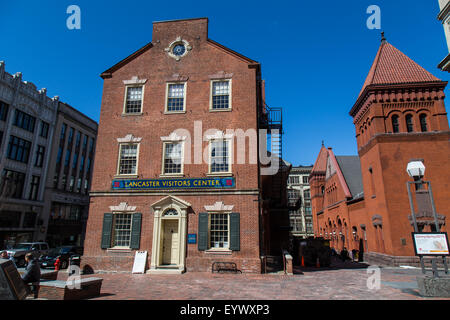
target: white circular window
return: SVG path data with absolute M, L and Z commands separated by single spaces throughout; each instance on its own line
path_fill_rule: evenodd
M 178 61 L 183 57 L 187 55 L 188 53 L 192 48 L 187 41 L 182 39 L 181 37 L 177 37 L 175 41 L 171 42 L 167 48 L 165 48 L 165 50 L 168 54 L 171 57 L 177 60 Z

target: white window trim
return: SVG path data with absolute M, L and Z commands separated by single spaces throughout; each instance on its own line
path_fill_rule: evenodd
M 211 211 L 209 212 L 208 213 L 208 248 L 205 252 L 231 252 L 230 245 L 230 216 L 232 212 L 230 211 Z M 211 215 L 213 215 L 214 214 L 227 214 L 227 218 L 228 228 L 227 232 L 228 234 L 228 247 L 220 248 L 210 247 L 211 243 Z
M 228 112 L 232 111 L 232 79 L 212 79 L 214 80 L 210 80 L 210 92 L 209 107 L 209 111 L 212 112 Z M 229 108 L 225 109 L 213 109 L 213 83 L 216 82 L 222 82 L 224 81 L 228 81 L 229 83 Z
M 126 211 L 114 211 L 112 212 L 113 216 L 113 224 L 111 238 L 111 242 L 114 242 L 115 245 L 115 242 L 115 215 L 120 214 L 127 214 L 131 215 L 130 230 L 130 246 L 131 244 L 131 239 L 133 224 L 133 217 L 132 215 L 137 212 L 128 210 Z M 129 246 L 113 246 L 108 250 L 117 250 L 119 251 L 122 250 L 129 250 L 132 248 Z
M 162 157 L 161 172 L 160 177 L 177 177 L 184 176 L 184 148 L 185 146 L 184 141 L 163 141 Z M 165 153 L 165 149 L 167 144 L 179 144 L 177 143 L 181 144 L 181 173 L 165 173 L 164 171 Z
M 166 86 L 165 105 L 164 114 L 177 114 L 186 113 L 186 107 L 187 87 L 187 81 L 181 81 L 177 82 L 175 81 L 171 81 L 173 82 L 168 82 L 167 81 Z M 168 100 L 169 86 L 173 84 L 184 84 L 183 106 L 183 110 L 181 111 L 168 111 Z
M 223 176 L 232 175 L 232 169 L 233 149 L 233 140 L 229 138 L 218 139 L 216 138 L 211 138 L 213 139 L 209 139 L 209 156 L 208 167 L 208 171 L 207 175 L 210 176 Z M 229 170 L 225 172 L 212 172 L 211 169 L 212 143 L 216 141 L 227 141 L 228 145 L 229 154 L 228 155 L 228 160 Z
M 143 113 L 144 100 L 145 86 L 144 84 L 130 84 L 125 86 L 125 92 L 123 110 L 122 115 L 125 116 L 135 116 L 142 115 Z M 127 113 L 126 110 L 127 99 L 128 89 L 131 88 L 137 88 L 140 87 L 142 88 L 141 99 L 141 111 L 138 113 Z
M 116 177 L 137 177 L 138 175 L 139 161 L 139 157 L 140 143 L 134 142 L 122 142 L 124 143 L 119 143 L 119 150 L 118 155 L 117 166 Z M 136 173 L 130 174 L 120 174 L 120 167 L 121 153 L 121 149 L 123 145 L 137 145 L 136 156 Z

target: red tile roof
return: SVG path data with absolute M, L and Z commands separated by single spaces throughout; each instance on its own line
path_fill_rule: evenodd
M 408 57 L 403 53 L 392 45 L 386 41 L 383 41 L 379 49 L 362 89 L 359 95 L 361 95 L 365 88 L 370 85 L 398 84 L 424 82 L 429 82 L 442 81 L 434 76 Z
M 325 174 L 327 166 L 328 150 L 322 145 L 321 149 L 311 172 L 312 173 L 320 173 Z

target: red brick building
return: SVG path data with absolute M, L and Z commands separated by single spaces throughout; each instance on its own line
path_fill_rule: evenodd
M 350 113 L 354 121 L 359 156 L 335 156 L 330 148 L 322 147 L 311 174 L 310 178 L 315 234 L 332 240 L 332 246 L 339 250 L 345 246 L 349 251 L 353 249 L 363 249 L 367 260 L 378 263 L 398 264 L 419 262 L 414 255 L 411 233 L 413 229 L 410 218 L 410 209 L 406 183 L 411 180 L 406 171 L 407 163 L 413 159 L 422 159 L 426 169 L 424 179 L 431 182 L 436 209 L 442 231 L 448 230 L 450 173 L 450 131 L 444 103 L 444 88 L 448 84 L 429 73 L 389 43 L 384 38 L 359 96 Z M 420 230 L 431 231 L 435 229 L 429 216 L 424 213 L 419 225 Z
M 264 90 L 259 63 L 227 48 L 208 38 L 208 18 L 155 22 L 151 42 L 103 73 L 104 85 L 97 145 L 97 160 L 94 167 L 89 218 L 87 225 L 83 265 L 95 270 L 131 271 L 136 251 L 148 251 L 147 271 L 151 273 L 178 273 L 186 271 L 210 271 L 213 261 L 228 261 L 236 263 L 238 269 L 244 272 L 261 272 L 261 255 L 265 255 L 265 248 L 261 245 L 263 204 L 261 170 L 258 146 L 267 142 L 260 139 L 257 130 L 261 128 L 270 129 L 269 116 L 263 100 Z M 236 130 L 243 130 L 246 147 L 240 149 Z M 240 162 L 239 157 L 244 155 L 246 160 Z

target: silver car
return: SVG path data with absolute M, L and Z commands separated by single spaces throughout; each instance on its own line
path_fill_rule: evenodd
M 13 258 L 17 266 L 17 267 L 21 267 L 25 266 L 25 255 L 32 252 L 36 259 L 43 255 L 48 254 L 49 247 L 46 242 L 27 242 L 25 243 L 20 243 L 14 246 L 14 248 L 7 250 L 8 255 Z

